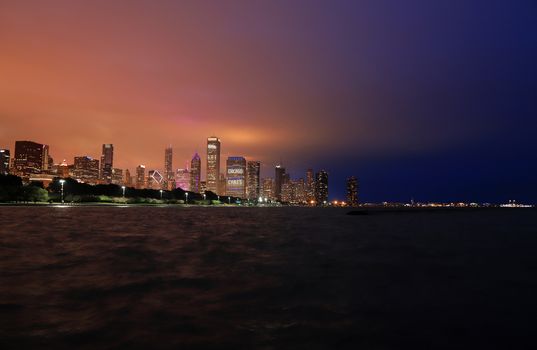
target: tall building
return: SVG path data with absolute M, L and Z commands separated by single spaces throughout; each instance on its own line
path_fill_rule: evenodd
M 347 204 L 351 206 L 355 206 L 358 205 L 358 182 L 355 176 L 350 176 L 352 177 L 347 178 L 347 182 L 346 186 L 347 190 Z
M 173 190 L 175 185 L 175 177 L 172 164 L 173 162 L 173 150 L 171 146 L 171 145 L 167 147 L 166 146 L 165 152 L 164 169 L 164 187 L 168 190 Z
M 128 187 L 132 186 L 132 178 L 129 169 L 126 169 L 125 172 L 124 185 Z
M 246 161 L 244 157 L 228 157 L 226 164 L 226 172 L 227 176 L 226 191 L 227 191 L 226 195 L 241 198 L 245 198 L 246 194 L 246 183 L 245 179 L 246 171 Z
M 136 187 L 137 189 L 141 189 L 145 188 L 145 165 L 139 165 L 136 169 Z
M 102 144 L 101 166 L 101 170 L 100 177 L 103 182 L 108 184 L 112 182 L 113 162 L 113 144 Z
M 218 186 L 220 170 L 220 153 L 221 145 L 220 140 L 216 137 L 212 136 L 207 139 L 207 174 L 206 178 L 207 186 L 207 190 L 219 194 L 219 190 Z
M 258 200 L 260 193 L 260 161 L 247 161 L 247 182 L 246 195 L 249 200 Z
M 264 178 L 262 182 L 262 195 L 265 199 L 270 200 L 274 200 L 274 179 L 272 178 Z
M 158 170 L 149 170 L 147 178 L 146 187 L 150 189 L 153 189 L 158 190 L 163 189 L 163 185 L 164 177 Z
M 78 156 L 74 158 L 74 163 L 73 176 L 79 181 L 86 183 L 93 184 L 97 184 L 99 180 L 99 159 L 94 159 L 88 156 Z
M 307 170 L 306 175 L 305 187 L 306 195 L 306 199 L 309 203 L 310 202 L 315 200 L 315 178 L 313 170 L 311 168 Z
M 123 169 L 117 168 L 113 168 L 112 171 L 112 183 L 116 185 L 122 185 L 124 184 L 123 173 Z
M 10 170 L 10 151 L 7 149 L 0 149 L 0 175 L 5 175 L 9 174 Z
M 30 141 L 15 141 L 14 166 L 14 173 L 20 176 L 26 177 L 32 174 L 37 174 L 42 172 L 48 170 L 48 156 L 49 150 L 48 145 L 45 145 Z
M 200 193 L 201 187 L 200 189 L 201 175 L 201 161 L 200 157 L 197 152 L 196 152 L 191 161 L 190 178 L 190 191 L 197 193 Z
M 222 173 L 220 173 L 219 178 L 218 189 L 218 193 L 221 194 L 225 194 L 226 192 L 226 178 L 224 174 Z
M 179 188 L 185 191 L 191 191 L 191 172 L 187 169 L 177 169 L 176 171 L 176 175 L 175 179 L 176 183 L 175 188 Z
M 274 190 L 274 196 L 277 201 L 281 201 L 281 197 L 282 185 L 284 181 L 285 171 L 285 167 L 284 169 L 281 165 L 277 165 L 275 168 Z
M 328 201 L 328 174 L 326 171 L 322 170 L 317 173 L 316 172 L 315 185 L 315 195 L 316 199 L 315 200 L 318 206 L 319 205 L 323 205 L 327 203 Z

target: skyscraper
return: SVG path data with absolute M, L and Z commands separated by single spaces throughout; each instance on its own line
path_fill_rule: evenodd
M 355 176 L 350 176 L 352 177 L 347 178 L 347 204 L 351 206 L 355 206 L 358 205 L 358 182 Z
M 78 180 L 85 183 L 94 184 L 98 183 L 99 177 L 99 159 L 94 159 L 88 156 L 78 156 L 74 158 L 74 163 L 73 176 Z
M 190 178 L 190 191 L 197 193 L 200 193 L 201 170 L 201 161 L 200 157 L 197 152 L 196 152 L 191 161 Z
M 15 141 L 14 167 L 14 171 L 17 175 L 25 177 L 31 174 L 38 174 L 48 169 L 48 154 L 49 150 L 48 145 L 45 145 L 30 141 Z
M 136 169 L 136 184 L 135 184 L 137 189 L 141 189 L 145 188 L 145 165 L 139 165 Z
M 7 149 L 0 149 L 0 175 L 5 175 L 9 174 L 10 169 L 10 151 Z
M 146 185 L 147 188 L 152 189 L 158 190 L 163 189 L 163 185 L 164 177 L 158 170 L 149 170 Z
M 274 179 L 272 178 L 264 178 L 262 182 L 262 196 L 268 200 L 274 200 Z
M 187 169 L 177 169 L 176 172 L 176 188 L 179 188 L 185 191 L 191 191 L 191 172 Z
M 313 169 L 311 169 L 311 168 L 307 170 L 306 175 L 305 189 L 306 193 L 306 199 L 309 203 L 310 202 L 315 200 L 315 179 Z
M 220 141 L 217 137 L 213 136 L 207 139 L 207 174 L 206 178 L 207 186 L 207 190 L 219 194 L 219 190 L 218 186 L 220 170 L 220 151 L 221 145 Z
M 316 172 L 315 183 L 315 193 L 316 201 L 317 205 L 324 205 L 327 203 L 328 199 L 328 174 L 326 171 L 322 170 L 317 173 Z
M 260 161 L 247 161 L 247 182 L 246 195 L 249 200 L 258 200 L 260 193 Z
M 168 190 L 173 190 L 175 186 L 174 179 L 175 179 L 172 162 L 173 164 L 173 150 L 171 146 L 171 145 L 167 147 L 166 146 L 165 152 L 164 169 L 165 167 L 164 176 L 164 187 Z
M 119 168 L 113 168 L 112 171 L 112 183 L 116 185 L 123 185 L 124 183 L 123 173 L 123 169 Z
M 246 184 L 245 180 L 246 170 L 246 161 L 244 157 L 228 157 L 226 164 L 227 183 L 226 185 L 227 191 L 226 195 L 241 198 L 245 198 L 246 194 Z
M 281 197 L 282 185 L 284 181 L 285 169 L 281 165 L 277 165 L 275 168 L 274 192 L 274 196 L 277 201 L 281 201 Z
M 103 182 L 108 184 L 112 182 L 113 156 L 113 144 L 102 144 L 101 167 L 101 172 L 100 177 Z
M 126 169 L 125 172 L 125 176 L 124 183 L 126 187 L 132 186 L 132 178 L 129 169 Z

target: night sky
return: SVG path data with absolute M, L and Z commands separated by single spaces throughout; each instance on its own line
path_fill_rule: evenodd
M 293 177 L 302 177 L 308 167 L 326 169 L 330 174 L 330 198 L 343 198 L 346 177 L 353 174 L 359 178 L 361 201 L 463 201 L 502 202 L 512 199 L 537 203 L 537 1 L 227 1 L 0 1 L 0 147 L 13 149 L 15 140 L 27 139 L 50 145 L 55 162 L 81 155 L 99 156 L 101 143 L 115 144 L 115 166 L 133 171 L 137 164 L 162 170 L 166 144 L 174 146 L 174 168 L 183 167 L 197 150 L 205 161 L 206 138 L 214 134 L 222 139 L 223 157 L 238 155 L 263 161 L 262 176 L 273 176 L 273 166 L 281 160 Z

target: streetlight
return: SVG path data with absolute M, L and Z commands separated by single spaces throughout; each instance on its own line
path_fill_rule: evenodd
M 188 204 L 188 192 L 185 192 L 185 204 Z
M 203 198 L 205 202 L 206 199 L 206 193 L 203 193 Z
M 124 186 L 120 187 L 122 188 L 122 193 L 124 199 L 125 197 L 125 193 L 126 187 Z
M 61 202 L 63 205 L 64 201 L 64 185 L 65 181 L 64 179 L 60 179 L 59 181 L 61 185 Z
M 220 197 L 221 196 L 217 195 L 218 202 L 220 202 Z
M 162 200 L 163 195 L 163 191 L 161 188 L 160 193 L 160 199 Z
M 231 198 L 232 197 L 228 196 L 228 201 L 229 205 L 231 202 Z

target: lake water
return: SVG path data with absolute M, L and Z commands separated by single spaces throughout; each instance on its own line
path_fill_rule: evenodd
M 376 211 L 369 215 L 347 216 L 348 209 L 290 208 L 114 207 L 6 207 L 0 207 L 0 349 L 90 349 L 113 348 L 146 349 L 436 349 L 533 347 L 537 317 L 537 216 L 534 209 L 507 209 L 419 211 L 403 212 Z

